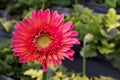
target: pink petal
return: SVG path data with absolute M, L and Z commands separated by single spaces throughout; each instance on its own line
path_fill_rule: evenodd
M 47 8 L 44 12 L 43 17 L 43 22 L 48 24 L 50 21 L 50 17 L 51 19 L 50 14 L 50 10 L 48 9 Z
M 23 32 L 24 33 L 20 33 L 19 31 L 15 32 L 12 32 L 13 35 L 17 37 L 17 36 L 21 36 L 25 37 L 29 36 L 27 34 Z
M 64 53 L 60 52 L 59 53 L 58 51 L 56 55 L 61 59 L 66 59 L 64 57 Z
M 63 34 L 65 35 L 62 36 L 67 37 L 74 37 L 78 36 L 78 32 L 76 31 L 69 31 Z
M 77 40 L 79 39 L 73 38 L 67 38 L 62 41 L 63 42 L 65 43 L 63 44 L 79 44 L 81 43 Z
M 15 29 L 21 32 L 26 31 L 26 29 L 21 23 L 17 23 L 14 27 L 15 27 Z
M 33 24 L 37 24 L 36 23 L 37 19 L 36 21 L 37 17 L 37 14 L 35 10 L 33 10 L 32 13 L 32 19 L 35 23 Z
M 53 60 L 53 63 L 56 67 L 58 64 L 56 60 Z
M 75 59 L 71 56 L 70 55 L 68 59 L 72 61 Z
M 66 47 L 61 49 L 60 48 L 59 52 L 66 52 L 71 49 L 68 47 Z
M 62 55 L 65 56 L 67 58 L 69 58 L 69 55 L 65 53 Z
M 18 33 L 16 32 L 12 32 L 13 35 L 24 40 L 26 40 L 26 37 L 22 36 Z
M 27 58 L 27 62 L 33 62 L 34 61 L 34 57 L 31 55 L 30 54 Z
M 74 37 L 78 36 L 78 32 L 77 31 L 73 31 L 71 35 L 73 37 Z
M 17 42 L 13 42 L 12 41 L 11 46 L 22 47 L 20 46 L 25 46 L 27 44 L 21 43 L 18 44 Z
M 62 28 L 63 33 L 64 33 L 71 29 L 72 23 L 72 21 L 68 21 L 70 22 L 65 23 Z
M 31 29 L 35 27 L 34 24 L 34 23 L 30 16 L 28 16 L 27 19 L 29 23 L 31 26 L 28 26 L 32 28 Z
M 73 55 L 75 52 L 72 50 L 70 50 L 66 53 L 70 56 L 74 56 Z
M 58 57 L 54 54 L 52 54 L 52 56 L 54 60 L 58 60 Z
M 16 56 L 20 56 L 21 54 L 17 52 L 14 52 L 13 55 Z
M 55 22 L 56 26 L 59 26 L 61 23 L 64 17 L 64 14 L 62 14 L 58 17 L 57 17 Z
M 62 62 L 59 58 L 57 61 L 58 64 L 62 64 Z
M 48 58 L 50 61 L 52 59 L 51 55 L 49 55 Z
M 64 33 L 64 35 L 62 36 L 66 37 L 71 36 L 72 32 L 73 31 L 71 31 Z
M 57 17 L 58 17 L 58 13 L 59 12 L 55 11 L 52 13 L 51 20 L 50 24 L 53 25 L 54 25 L 55 22 Z
M 71 41 L 71 38 L 65 38 L 61 41 L 64 43 Z
M 39 24 L 41 24 L 43 20 L 42 21 L 43 17 L 43 10 L 41 8 L 38 12 L 38 18 Z
M 28 50 L 26 47 L 21 47 L 19 48 L 13 48 L 12 50 L 16 52 L 24 52 Z
M 19 59 L 20 63 L 26 63 L 27 61 L 27 60 L 22 58 L 21 56 Z
M 22 21 L 24 24 L 24 28 L 25 26 L 27 30 L 29 30 L 33 29 L 33 25 L 31 23 L 29 17 L 28 20 L 23 19 Z
M 47 64 L 42 65 L 43 68 L 43 72 L 46 72 L 48 68 Z
M 19 38 L 14 37 L 12 38 L 11 39 L 11 40 L 16 42 L 17 41 L 24 42 L 26 40 L 22 40 Z

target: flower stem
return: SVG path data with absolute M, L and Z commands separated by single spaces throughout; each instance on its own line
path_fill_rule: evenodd
M 84 45 L 83 46 L 84 50 L 83 57 L 83 72 L 82 70 L 83 76 L 86 75 L 86 55 L 85 51 L 86 41 L 84 41 Z
M 45 5 L 45 3 L 42 4 L 42 8 L 44 11 Z
M 47 71 L 45 72 L 43 72 L 43 80 L 46 80 L 47 75 Z
M 83 75 L 86 75 L 86 57 L 84 55 L 83 60 Z
M 45 9 L 45 5 L 47 0 L 42 0 L 42 9 L 44 10 Z
M 75 4 L 79 3 L 77 2 L 79 1 L 75 0 Z

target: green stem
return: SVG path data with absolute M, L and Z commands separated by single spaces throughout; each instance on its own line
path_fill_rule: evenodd
M 47 71 L 45 72 L 43 72 L 43 80 L 46 80 L 47 75 Z
M 75 0 L 75 4 L 79 3 L 77 2 L 79 1 Z
M 83 72 L 82 70 L 83 76 L 86 75 L 86 58 L 85 51 L 86 41 L 84 41 L 84 45 L 83 46 L 84 50 L 83 57 Z
M 86 75 L 86 57 L 83 57 L 83 75 Z
M 46 0 L 42 0 L 42 8 L 44 11 L 45 7 Z
M 42 8 L 44 11 L 45 5 L 45 3 L 42 4 Z

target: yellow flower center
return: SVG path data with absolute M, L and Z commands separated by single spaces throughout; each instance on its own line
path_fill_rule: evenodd
M 42 36 L 38 38 L 37 43 L 38 45 L 44 48 L 45 47 L 49 45 L 51 41 L 51 39 L 47 36 Z

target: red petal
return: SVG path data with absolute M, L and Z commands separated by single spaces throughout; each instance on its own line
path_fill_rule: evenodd
M 58 13 L 59 12 L 55 11 L 52 13 L 51 20 L 50 24 L 53 25 L 54 25 L 55 22 L 57 17 L 58 17 Z
M 43 17 L 43 22 L 48 24 L 50 21 L 50 17 L 51 19 L 50 14 L 50 10 L 48 9 L 47 8 L 44 12 Z
M 59 26 L 61 23 L 64 17 L 64 14 L 62 14 L 58 17 L 57 17 L 55 22 L 53 23 L 57 25 L 55 26 Z
M 62 28 L 63 33 L 64 33 L 71 29 L 72 23 L 72 21 L 68 21 L 70 22 L 65 23 Z
M 38 18 L 39 24 L 40 26 L 43 20 L 43 12 L 41 8 L 38 12 Z
M 16 52 L 24 52 L 28 50 L 26 47 L 20 47 L 18 48 L 13 48 L 12 50 Z
M 22 46 L 26 46 L 26 44 L 24 43 L 13 42 L 12 41 L 11 46 L 21 47 Z

